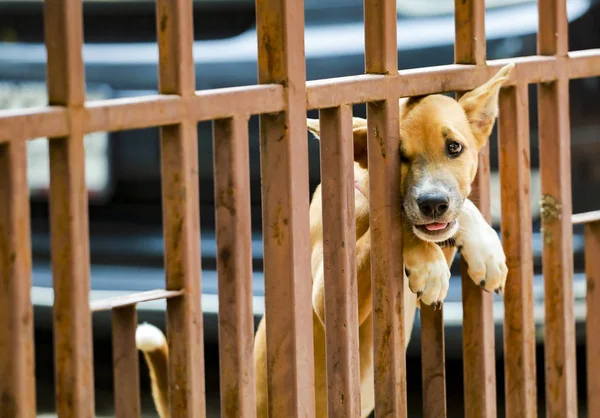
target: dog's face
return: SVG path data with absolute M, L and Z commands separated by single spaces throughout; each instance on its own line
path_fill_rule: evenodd
M 498 95 L 500 88 L 509 75 L 515 65 L 509 64 L 501 69 L 495 76 L 482 86 L 466 94 L 458 101 L 444 95 L 434 95 L 400 100 L 400 151 L 398 157 L 400 161 L 402 215 L 417 237 L 426 241 L 441 242 L 453 237 L 459 227 L 457 219 L 462 210 L 463 203 L 470 193 L 472 182 L 477 172 L 479 152 L 489 139 L 498 111 Z M 366 172 L 368 164 L 366 152 L 368 131 L 366 119 L 353 118 L 355 148 L 355 176 Z M 309 130 L 318 135 L 318 122 L 309 119 Z M 368 187 L 356 185 L 359 191 L 368 193 Z

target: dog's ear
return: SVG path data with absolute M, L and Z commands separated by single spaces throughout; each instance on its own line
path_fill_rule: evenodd
M 503 84 L 509 77 L 514 67 L 514 63 L 510 63 L 501 68 L 488 82 L 462 96 L 459 102 L 462 106 L 467 116 L 472 131 L 477 142 L 479 148 L 483 147 L 487 141 L 493 128 L 498 112 L 498 105 L 499 91 Z
M 361 118 L 353 117 L 352 119 L 353 129 L 354 151 L 354 161 L 358 162 L 362 167 L 367 168 L 368 163 L 367 148 L 367 121 Z M 307 121 L 307 125 L 308 131 L 312 133 L 316 138 L 320 140 L 320 121 L 317 119 L 309 119 Z

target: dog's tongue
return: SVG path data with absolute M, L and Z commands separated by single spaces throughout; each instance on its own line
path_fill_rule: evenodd
M 440 230 L 446 228 L 448 224 L 446 223 L 432 223 L 430 224 L 424 225 L 425 228 L 430 231 L 435 231 Z

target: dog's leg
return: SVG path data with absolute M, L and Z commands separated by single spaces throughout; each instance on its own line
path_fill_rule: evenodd
M 459 219 L 460 230 L 455 237 L 457 246 L 468 266 L 468 273 L 472 280 L 488 292 L 494 291 L 499 294 L 503 291 L 508 273 L 505 254 L 499 237 L 495 230 L 490 226 L 475 205 L 471 201 L 466 200 Z
M 405 277 L 409 284 L 410 290 L 417 295 L 421 302 L 428 305 L 439 306 L 443 301 L 447 295 L 449 284 L 450 275 L 449 264 L 442 249 L 436 244 L 432 242 L 427 242 L 415 237 L 409 230 L 404 233 L 403 252 L 403 258 L 405 269 Z

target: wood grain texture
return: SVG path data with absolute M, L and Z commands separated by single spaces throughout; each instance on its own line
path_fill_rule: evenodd
M 499 101 L 498 140 L 502 213 L 501 228 L 502 240 L 509 270 L 504 295 L 505 310 L 504 323 L 505 381 L 505 400 L 506 416 L 510 418 L 530 418 L 537 417 L 537 402 L 535 344 L 535 333 L 533 289 L 532 218 L 531 220 L 530 172 L 529 109 L 527 84 L 501 89 Z
M 600 373 L 597 372 L 600 370 L 600 334 L 599 330 L 600 316 L 600 221 L 594 221 L 585 225 L 585 264 L 587 284 L 586 303 L 587 307 L 586 328 L 587 339 L 586 344 L 587 376 L 587 388 L 588 416 L 592 417 L 596 416 L 600 416 Z
M 367 103 L 369 186 L 371 248 L 371 275 L 373 298 L 373 339 L 375 382 L 375 415 L 381 417 L 407 417 L 404 311 L 403 302 L 404 282 L 402 251 L 402 239 L 399 201 L 395 197 L 400 195 L 399 161 L 398 154 L 399 113 L 398 100 L 388 90 L 381 101 Z M 369 74 L 387 74 L 390 80 L 398 76 L 396 0 L 365 0 L 365 72 Z
M 213 125 L 213 137 L 215 185 L 217 260 L 219 307 L 219 349 L 221 404 L 221 417 L 226 418 L 247 418 L 256 416 L 255 395 L 255 378 L 253 353 L 254 335 L 254 319 L 252 301 L 252 249 L 250 199 L 248 119 L 244 117 L 216 120 Z
M 541 209 L 541 229 L 543 241 L 543 264 L 545 307 L 545 349 L 546 417 L 573 418 L 577 416 L 577 398 L 573 274 L 573 243 L 571 218 L 572 214 L 569 91 L 568 72 L 559 66 L 558 80 L 538 85 L 539 148 L 542 202 Z M 538 54 L 543 55 L 566 56 L 568 48 L 568 27 L 566 9 L 566 0 L 541 0 L 539 6 Z
M 447 416 L 446 389 L 445 352 L 443 308 L 439 310 L 435 310 L 429 305 L 422 304 L 420 309 L 421 327 L 421 347 L 423 406 L 423 414 L 424 418 L 442 418 Z
M 361 412 L 360 397 L 360 363 L 359 359 L 358 296 L 356 262 L 356 226 L 354 202 L 355 185 L 354 180 L 354 147 L 352 127 L 352 108 L 348 104 L 337 108 L 325 109 L 320 112 L 321 142 L 321 162 L 322 196 L 326 196 L 326 202 L 323 206 L 323 252 L 325 295 L 325 328 L 326 332 L 328 417 L 359 417 Z
M 183 297 L 167 299 L 167 338 L 169 349 L 169 407 L 171 417 L 193 418 L 206 416 L 204 368 L 203 317 L 200 303 L 201 282 L 198 159 L 197 123 L 186 115 L 179 124 L 165 126 L 160 129 L 164 254 L 166 274 L 166 290 L 184 290 Z M 156 23 L 159 53 L 159 93 L 179 95 L 185 98 L 193 98 L 195 91 L 195 72 L 193 56 L 193 17 L 192 2 L 185 0 L 157 0 L 156 5 Z
M 258 60 L 258 77 L 261 84 L 282 84 L 285 89 L 284 111 L 260 116 L 260 128 L 265 292 L 265 307 L 268 375 L 267 386 L 269 415 L 275 417 L 312 417 L 315 413 L 314 358 L 312 314 L 309 223 L 308 154 L 306 112 L 304 33 L 304 6 L 302 0 L 257 0 L 256 4 L 259 47 Z
M 34 351 L 34 336 L 33 311 L 30 298 L 32 261 L 31 257 L 29 191 L 27 177 L 26 145 L 24 141 L 13 141 L 6 144 L 0 144 L 0 219 L 0 377 L 0 417 L 35 418 L 36 402 Z
M 82 6 L 80 0 L 45 0 L 45 39 L 48 57 L 47 78 L 49 105 L 68 107 L 70 114 L 68 136 L 49 139 L 50 177 L 50 221 L 54 299 L 54 341 L 56 396 L 56 407 L 59 418 L 90 418 L 94 416 L 94 394 L 91 314 L 88 301 L 90 286 L 90 266 L 88 212 L 88 199 L 85 181 L 84 122 L 82 107 L 85 100 L 84 70 L 82 55 L 83 32 L 82 23 Z
M 137 309 L 136 305 L 127 305 L 122 307 L 118 307 L 112 310 L 112 339 L 113 357 L 115 405 L 115 412 L 116 418 L 137 418 L 141 417 L 141 407 L 138 351 L 136 347 L 135 335 L 137 326 Z
M 489 418 L 496 417 L 496 379 L 494 345 L 493 296 L 476 286 L 468 275 L 465 263 L 461 259 L 462 267 L 463 338 L 463 361 L 465 405 L 465 417 L 470 418 Z M 485 7 L 484 0 L 463 1 L 455 0 L 455 62 L 461 64 L 470 64 L 485 65 L 486 49 L 484 13 Z M 470 199 L 474 202 L 488 222 L 490 222 L 490 176 L 489 143 L 480 151 L 478 172 L 474 181 Z

